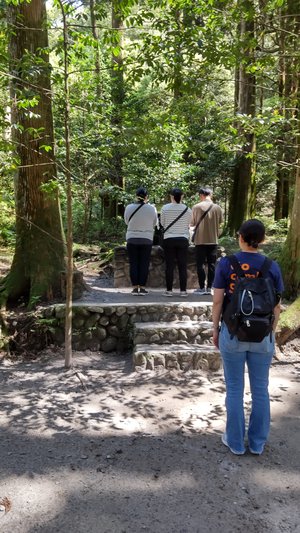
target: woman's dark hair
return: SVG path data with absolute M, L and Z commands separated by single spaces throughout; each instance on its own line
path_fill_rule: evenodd
M 263 223 L 256 219 L 251 219 L 244 222 L 239 229 L 239 233 L 242 237 L 245 242 L 250 246 L 254 248 L 258 248 L 259 244 L 264 241 L 265 235 L 265 227 Z
M 170 193 L 174 198 L 176 202 L 176 203 L 180 203 L 182 195 L 183 195 L 183 191 L 181 189 L 177 188 L 173 188 Z
M 205 196 L 209 196 L 212 195 L 212 191 L 213 192 L 211 188 L 209 187 L 200 187 L 198 192 L 200 192 L 198 193 Z
M 147 189 L 144 187 L 139 187 L 136 191 L 136 195 L 139 201 L 143 202 L 148 195 Z

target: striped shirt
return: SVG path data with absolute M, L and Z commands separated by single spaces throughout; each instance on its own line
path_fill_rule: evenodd
M 179 220 L 172 225 L 169 230 L 164 233 L 164 239 L 173 238 L 183 237 L 189 240 L 189 227 L 191 219 L 192 214 L 191 209 L 188 208 L 186 212 L 181 216 Z M 161 211 L 160 218 L 160 222 L 164 229 L 180 215 L 186 208 L 185 204 L 170 203 L 163 206 Z

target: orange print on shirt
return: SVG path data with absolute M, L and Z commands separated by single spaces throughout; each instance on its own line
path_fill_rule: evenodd
M 230 281 L 231 281 L 229 285 L 229 293 L 231 294 L 234 292 L 235 284 L 237 278 L 237 274 L 234 272 L 233 271 L 230 275 Z M 245 277 L 251 278 L 255 278 L 259 276 L 259 272 L 258 272 L 255 274 L 245 273 Z M 246 263 L 241 264 L 242 271 L 246 271 L 250 269 L 250 265 Z M 231 268 L 233 269 L 232 265 Z

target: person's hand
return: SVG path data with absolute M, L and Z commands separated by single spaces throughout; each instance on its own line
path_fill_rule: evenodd
M 217 329 L 214 328 L 213 333 L 213 343 L 215 347 L 219 349 L 219 328 Z

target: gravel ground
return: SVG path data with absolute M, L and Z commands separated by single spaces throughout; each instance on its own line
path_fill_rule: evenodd
M 5 358 L 0 361 L 1 442 L 0 525 L 1 533 L 177 533 L 280 533 L 285 532 L 300 533 L 299 419 L 300 343 L 296 335 L 277 356 L 271 370 L 270 388 L 272 415 L 270 440 L 261 458 L 247 454 L 241 457 L 232 455 L 220 440 L 225 421 L 223 372 L 205 374 L 198 371 L 186 372 L 132 372 L 130 356 L 84 352 L 74 352 L 74 368 L 65 371 L 62 351 L 50 349 L 42 353 L 34 360 L 10 360 Z M 98 276 L 92 269 L 85 277 L 90 289 L 81 300 L 87 302 L 136 300 L 127 289 L 114 289 L 111 276 Z M 165 301 L 162 291 L 153 289 L 144 301 Z M 210 297 L 199 297 L 191 292 L 188 299 L 195 301 Z M 247 388 L 246 407 L 250 405 L 250 396 Z
M 221 444 L 220 437 L 224 428 L 224 387 L 222 373 L 202 374 L 198 371 L 188 372 L 132 373 L 130 357 L 89 353 L 74 353 L 74 369 L 66 371 L 63 366 L 63 353 L 47 350 L 35 360 L 15 361 L 4 359 L 0 362 L 1 400 L 1 472 L 0 495 L 3 504 L 0 513 L 0 532 L 5 533 L 61 532 L 90 533 L 171 533 L 300 532 L 299 497 L 300 486 L 299 467 L 300 462 L 299 439 L 299 393 L 300 365 L 276 363 L 272 367 L 270 385 L 272 408 L 272 427 L 269 444 L 261 457 L 249 455 L 234 456 Z M 245 406 L 251 402 L 248 391 Z

